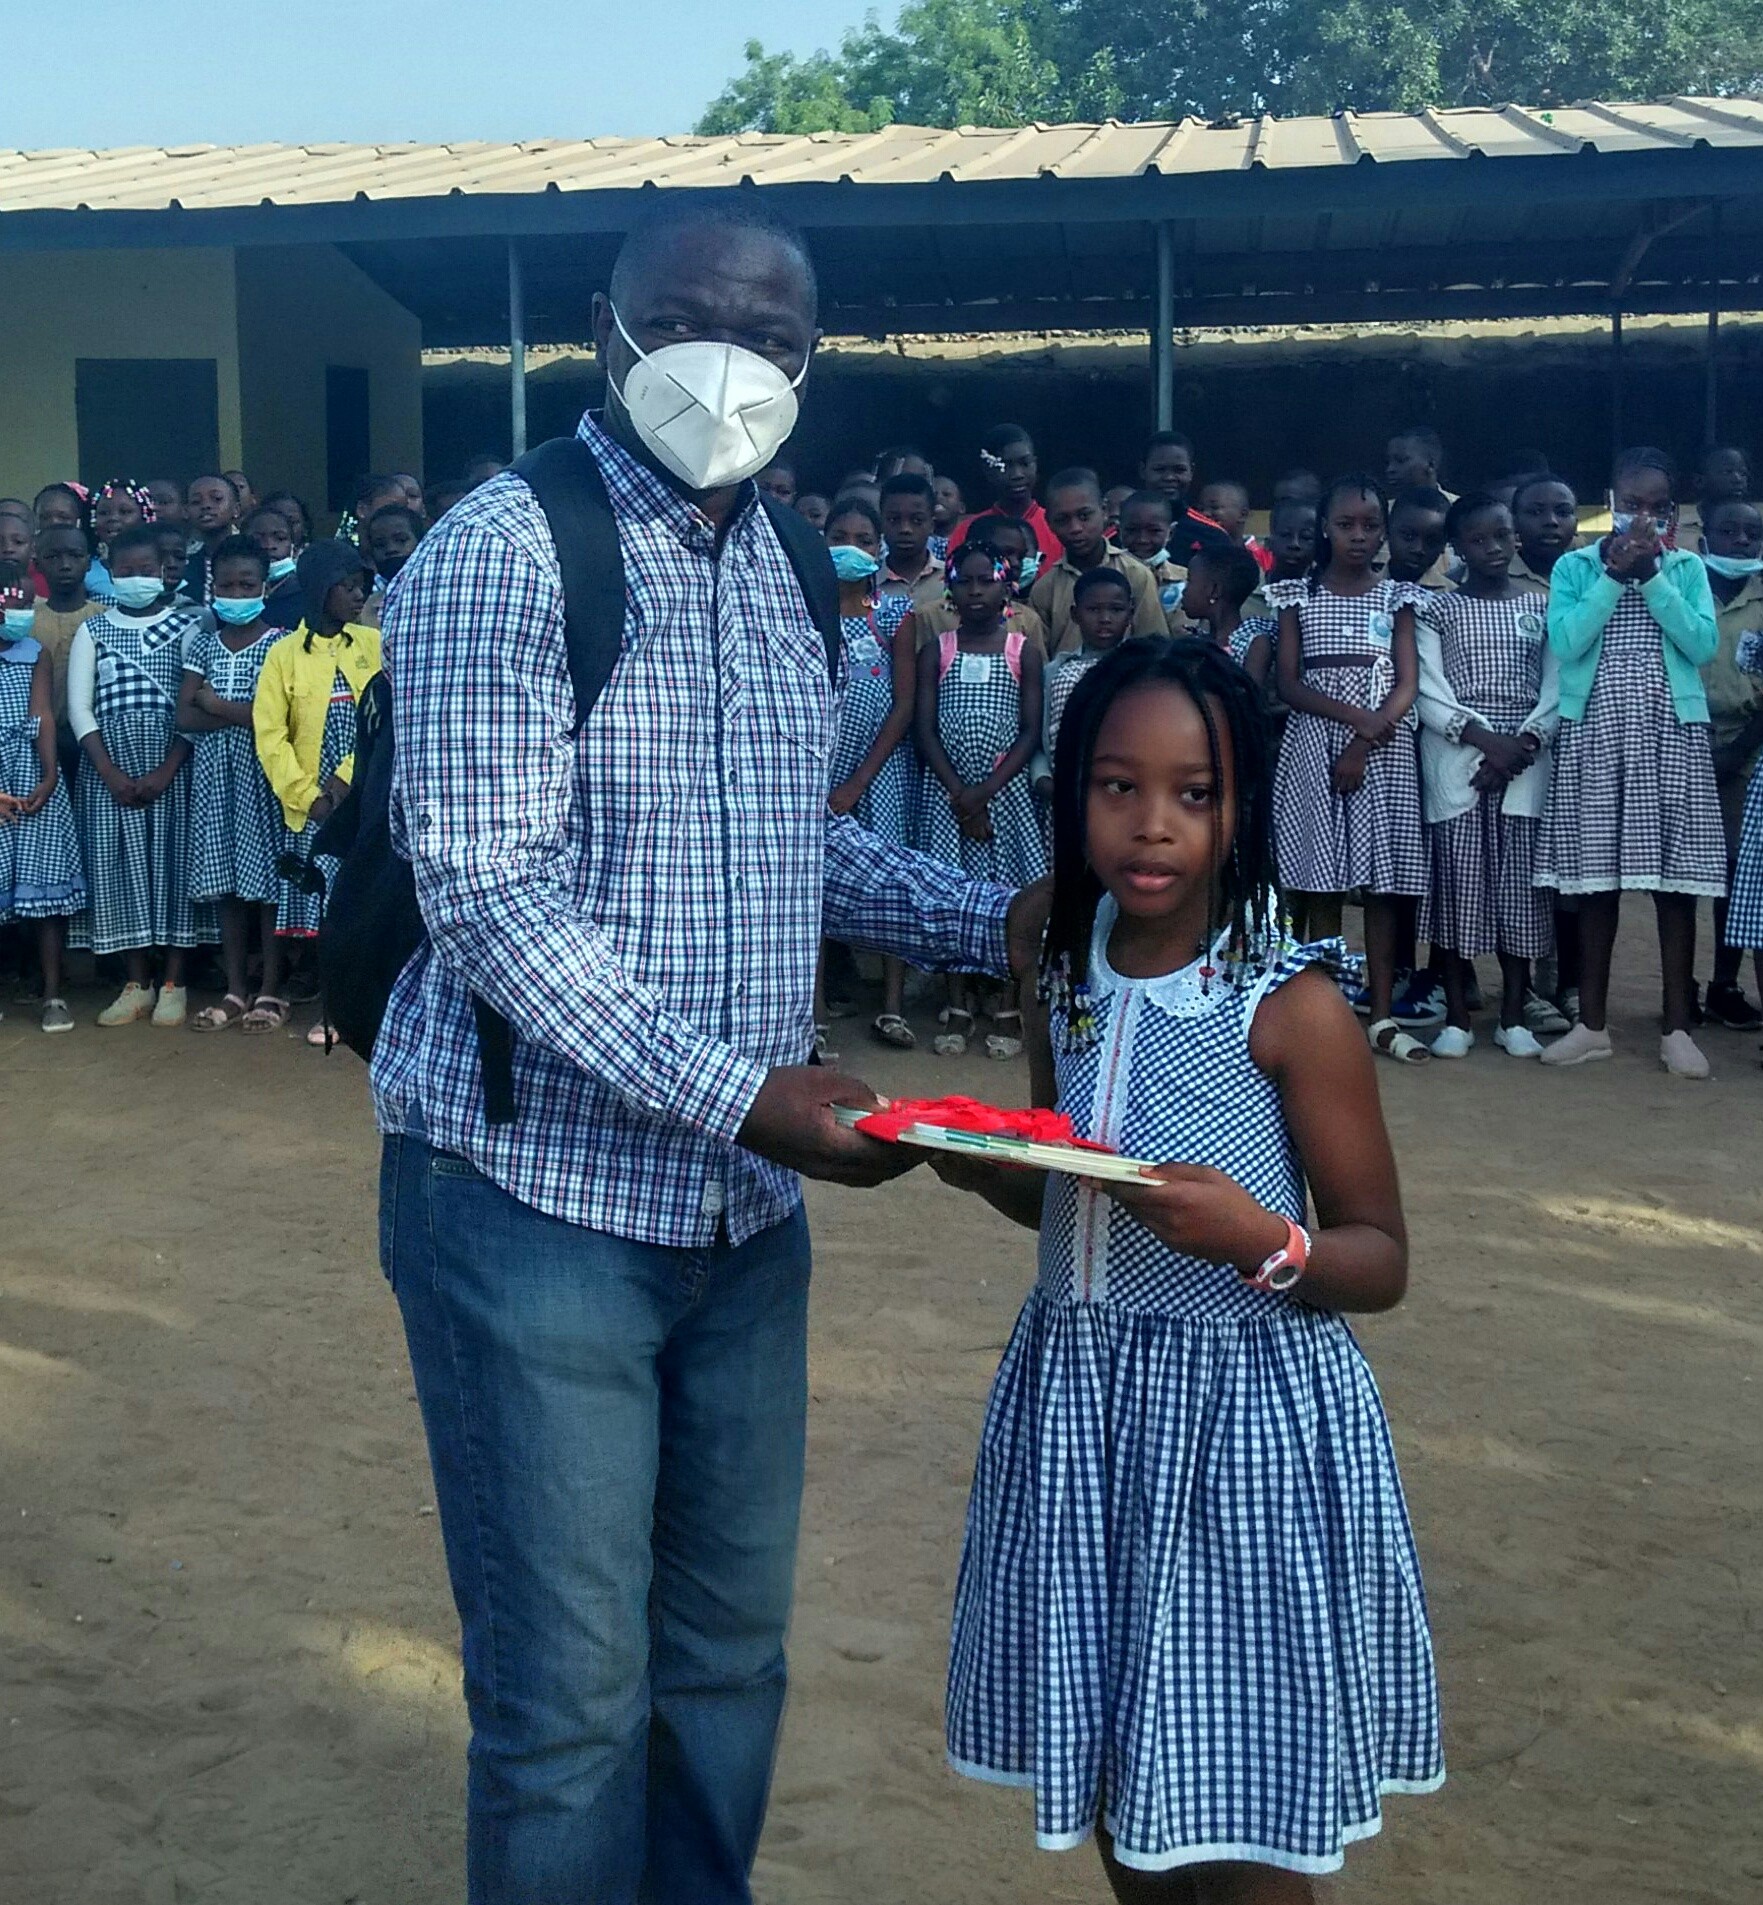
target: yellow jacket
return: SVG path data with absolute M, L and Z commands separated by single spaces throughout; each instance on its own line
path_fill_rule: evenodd
M 358 702 L 365 684 L 380 670 L 380 632 L 355 624 L 333 637 L 308 636 L 304 623 L 272 645 L 261 670 L 253 702 L 253 723 L 257 754 L 291 831 L 300 832 L 319 793 L 318 768 L 334 678 L 340 669 Z M 336 770 L 345 782 L 352 778 L 353 753 Z

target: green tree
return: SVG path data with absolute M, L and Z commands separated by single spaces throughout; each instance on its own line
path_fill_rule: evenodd
M 1763 89 L 1763 0 L 1657 0 L 1640 16 L 1630 0 L 1579 0 L 1570 8 L 1537 0 L 1089 0 L 909 0 L 890 31 L 873 15 L 832 53 L 768 53 L 757 40 L 747 45 L 745 70 L 714 101 L 699 123 L 699 132 L 873 130 L 890 123 L 1016 125 L 1041 120 L 1319 113 L 1494 103 L 1561 104 L 1588 98 L 1642 100 L 1680 93 L 1734 93 Z

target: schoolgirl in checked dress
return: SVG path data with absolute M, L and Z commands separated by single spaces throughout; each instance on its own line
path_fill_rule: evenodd
M 23 920 L 35 923 L 45 979 L 44 1032 L 67 1032 L 74 1025 L 61 994 L 61 965 L 67 918 L 85 903 L 85 883 L 70 800 L 57 767 L 52 699 L 52 665 L 46 652 L 33 637 L 0 634 L 0 794 L 9 798 L 0 817 L 0 921 Z M 45 780 L 54 783 L 46 799 L 26 814 L 22 803 L 36 803 Z M 30 611 L 8 608 L 22 622 Z
M 281 811 L 258 759 L 254 734 L 248 725 L 227 725 L 198 736 L 192 778 L 192 898 L 213 903 L 231 897 L 250 904 L 273 905 L 279 900 L 281 882 L 277 867 L 285 833 Z M 232 650 L 214 629 L 203 628 L 193 638 L 183 665 L 221 701 L 250 705 L 268 650 L 285 632 L 264 622 L 256 639 L 243 648 Z
M 1338 478 L 1325 494 L 1320 512 L 1315 566 L 1308 578 L 1270 582 L 1264 593 L 1280 619 L 1275 664 L 1280 695 L 1291 710 L 1282 741 L 1273 793 L 1279 879 L 1309 936 L 1338 931 L 1340 898 L 1359 898 L 1364 904 L 1371 1044 L 1380 1054 L 1405 1063 L 1426 1062 L 1429 1051 L 1397 1024 L 1392 1010 L 1401 901 L 1424 898 L 1431 870 L 1422 831 L 1414 703 L 1419 684 L 1414 619 L 1423 594 L 1411 584 L 1376 579 L 1372 565 L 1385 530 L 1382 497 L 1368 478 Z
M 1748 787 L 1724 936 L 1728 945 L 1763 953 L 1763 764 L 1753 774 Z M 1745 673 L 1763 675 L 1763 636 L 1753 630 L 1741 637 L 1735 660 Z
M 75 804 L 88 887 L 88 906 L 73 922 L 69 942 L 101 953 L 127 954 L 128 985 L 98 1022 L 113 1027 L 150 1016 L 162 1028 L 185 1023 L 183 956 L 186 949 L 218 937 L 212 909 L 195 905 L 189 894 L 189 741 L 176 726 L 186 648 L 201 625 L 200 611 L 175 605 L 164 593 L 153 530 L 143 525 L 122 531 L 111 543 L 110 564 L 117 603 L 81 626 L 70 650 L 68 684 L 69 721 L 82 747 Z M 164 986 L 156 999 L 152 984 L 151 954 L 164 953 Z
M 1048 1019 L 1033 1031 L 1035 1102 L 1069 1115 L 1077 1134 L 1159 1166 L 1158 1178 L 1119 1186 L 936 1159 L 941 1174 L 1040 1232 L 1039 1271 L 996 1376 L 980 1440 L 956 1596 L 946 1714 L 948 1752 L 957 1771 L 1033 1791 L 1037 1843 L 1071 1849 L 1097 1831 L 1117 1895 L 1137 1897 L 1131 1875 L 1235 1867 L 1231 1898 L 1260 1898 L 1244 1867 L 1317 1875 L 1339 1867 L 1345 1845 L 1379 1830 L 1383 1794 L 1430 1791 L 1443 1781 L 1438 1700 L 1421 1576 L 1379 1393 L 1342 1310 L 1388 1308 L 1405 1280 L 1399 1195 L 1374 1083 L 1352 1011 L 1323 975 L 1343 948 L 1283 943 L 1268 927 L 1267 745 L 1254 687 L 1210 642 L 1131 642 L 1096 667 L 1072 697 L 1055 797 L 1054 889 L 1042 967 Z M 1212 804 L 1236 773 L 1236 837 Z M 1199 696 L 1231 739 L 1228 755 L 1205 731 Z M 1161 815 L 1151 827 L 1135 818 L 1154 793 Z M 1320 1211 L 1313 1235 L 1304 1229 L 1309 1188 Z

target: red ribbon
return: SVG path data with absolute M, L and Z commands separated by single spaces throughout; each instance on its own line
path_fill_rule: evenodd
M 898 1100 L 861 1120 L 856 1128 L 870 1137 L 896 1143 L 904 1131 L 917 1124 L 991 1135 L 1001 1135 L 1043 1143 L 1059 1144 L 1104 1153 L 1111 1148 L 1076 1136 L 1069 1115 L 1043 1109 L 1003 1109 L 958 1095 L 928 1100 Z

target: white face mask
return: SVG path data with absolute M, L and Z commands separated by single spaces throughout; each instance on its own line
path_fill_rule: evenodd
M 614 308 L 613 317 L 621 336 L 637 358 L 616 394 L 641 441 L 664 466 L 695 491 L 711 491 L 740 481 L 767 466 L 792 432 L 798 413 L 797 392 L 806 376 L 807 365 L 793 381 L 765 359 L 739 346 L 713 342 L 683 342 L 646 354 L 637 346 Z

